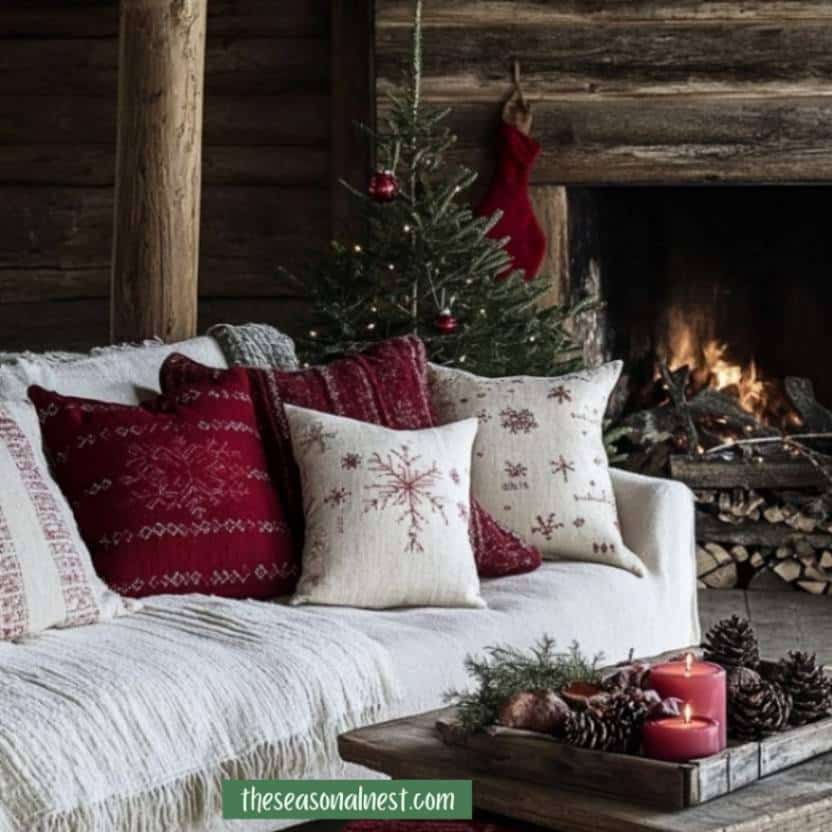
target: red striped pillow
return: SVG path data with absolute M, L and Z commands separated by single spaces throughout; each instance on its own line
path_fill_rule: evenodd
M 257 369 L 247 369 L 261 433 L 269 457 L 270 469 L 284 497 L 288 520 L 298 541 L 302 540 L 303 518 L 299 473 L 293 457 L 288 424 L 283 403 L 402 430 L 417 430 L 437 426 L 427 386 L 427 360 L 423 343 L 416 336 L 406 336 L 374 344 L 363 352 L 341 358 L 326 365 L 292 372 Z M 541 565 L 538 551 L 498 524 L 477 502 L 472 500 L 471 535 L 479 574 L 484 577 L 495 577 L 531 571 Z M 165 361 L 161 371 L 162 391 L 171 392 L 193 382 L 221 381 L 223 372 L 202 365 L 184 356 L 174 354 Z

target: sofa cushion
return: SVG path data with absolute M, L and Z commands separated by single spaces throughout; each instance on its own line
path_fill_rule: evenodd
M 286 406 L 295 457 L 300 467 L 306 525 L 302 575 L 291 603 L 336 604 L 374 609 L 417 605 L 482 607 L 478 577 L 469 535 L 471 451 L 478 424 L 475 419 L 417 431 L 398 431 L 316 411 Z
M 169 832 L 217 832 L 243 828 L 220 818 L 221 779 L 373 776 L 340 760 L 335 739 L 338 730 L 439 707 L 445 690 L 466 686 L 464 657 L 496 643 L 528 648 L 545 631 L 565 647 L 575 638 L 588 655 L 602 650 L 611 663 L 625 658 L 632 648 L 637 655 L 650 655 L 700 642 L 694 570 L 693 501 L 682 485 L 615 472 L 613 480 L 623 512 L 625 542 L 647 559 L 647 577 L 590 563 L 545 563 L 538 571 L 481 584 L 488 610 L 420 608 L 371 612 L 339 607 L 298 607 L 188 596 L 149 599 L 140 613 L 97 626 L 48 632 L 31 645 L 0 645 L 5 706 L 0 711 L 0 812 L 14 817 L 19 829 L 71 829 L 75 832 Z M 271 831 L 292 823 L 246 822 L 245 829 Z
M 50 355 L 23 354 L 14 362 L 0 367 L 0 399 L 24 400 L 29 386 L 36 385 L 64 394 L 124 404 L 135 404 L 159 392 L 159 370 L 166 357 L 175 352 L 187 355 L 213 367 L 224 368 L 228 366 L 218 343 L 211 337 L 203 336 L 167 346 L 155 341 L 140 345 L 123 345 L 96 349 L 87 356 L 80 356 L 75 360 L 55 360 Z
M 174 397 L 160 396 L 137 407 L 64 396 L 33 385 L 29 393 L 40 415 L 44 440 L 52 458 L 55 477 L 71 503 L 99 574 L 114 589 L 129 596 L 203 591 L 230 597 L 270 597 L 291 591 L 299 571 L 294 548 L 277 492 L 269 477 L 245 370 L 224 370 L 218 383 L 183 386 Z
M 499 521 L 539 548 L 545 557 L 585 560 L 621 567 L 641 576 L 645 570 L 640 558 L 623 544 L 603 436 L 603 420 L 609 397 L 621 372 L 622 362 L 613 362 L 601 367 L 552 378 L 523 376 L 486 379 L 451 367 L 429 366 L 430 391 L 441 423 L 476 416 L 480 422 L 472 469 L 473 494 Z
M 436 425 L 426 385 L 426 357 L 424 345 L 418 338 L 410 336 L 389 340 L 372 346 L 363 352 L 336 360 L 327 365 L 294 372 L 251 370 L 249 376 L 273 475 L 278 479 L 296 539 L 302 540 L 303 518 L 300 482 L 290 443 L 289 430 L 283 406 L 289 404 L 400 430 L 420 430 Z M 471 535 L 480 576 L 494 577 L 534 570 L 542 560 L 538 551 L 499 525 L 474 499 L 471 514 Z M 210 378 L 215 372 L 185 357 L 173 355 L 165 362 L 161 372 L 162 390 L 175 390 L 182 383 Z
M 81 538 L 69 505 L 52 479 L 41 446 L 39 425 L 35 409 L 27 402 L 0 402 L 0 640 L 15 639 L 53 627 L 69 627 L 92 623 L 126 612 L 120 598 L 106 588 L 94 571 L 88 550 Z

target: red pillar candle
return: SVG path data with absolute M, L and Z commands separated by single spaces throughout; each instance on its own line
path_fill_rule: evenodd
M 685 704 L 683 716 L 649 720 L 644 723 L 642 741 L 645 756 L 655 759 L 676 762 L 684 762 L 713 755 L 720 751 L 719 726 L 717 722 L 707 717 L 692 716 L 690 704 Z
M 690 704 L 693 716 L 709 718 L 718 724 L 719 732 L 719 750 L 725 749 L 727 742 L 726 672 L 722 667 L 713 663 L 694 660 L 692 654 L 688 654 L 684 659 L 660 664 L 650 670 L 648 684 L 664 699 L 672 696 Z

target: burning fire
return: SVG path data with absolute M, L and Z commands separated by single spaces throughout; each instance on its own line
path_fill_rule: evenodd
M 692 395 L 706 387 L 728 393 L 737 399 L 741 407 L 763 424 L 775 424 L 783 427 L 800 425 L 800 420 L 777 383 L 762 377 L 753 359 L 744 365 L 729 359 L 729 347 L 713 335 L 712 326 L 703 322 L 698 326 L 693 325 L 677 307 L 669 313 L 665 353 L 667 366 L 672 372 L 686 366 L 690 368 L 690 386 Z

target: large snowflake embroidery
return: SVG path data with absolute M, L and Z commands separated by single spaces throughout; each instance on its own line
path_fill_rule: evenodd
M 575 472 L 574 463 L 566 460 L 563 455 L 559 455 L 556 460 L 551 460 L 550 463 L 551 468 L 554 475 L 562 474 L 565 483 L 568 482 L 568 476 L 570 472 Z
M 539 514 L 536 519 L 537 525 L 531 526 L 531 532 L 540 534 L 548 541 L 552 539 L 555 531 L 564 527 L 564 523 L 557 521 L 555 513 L 549 513 L 545 519 Z
M 408 543 L 405 551 L 414 552 L 425 551 L 419 539 L 426 520 L 426 512 L 440 515 L 446 526 L 445 500 L 433 491 L 442 478 L 442 474 L 435 461 L 428 467 L 419 467 L 419 456 L 412 456 L 408 445 L 402 445 L 400 449 L 389 452 L 383 459 L 377 451 L 371 456 L 367 467 L 369 471 L 378 475 L 376 481 L 364 488 L 373 496 L 365 500 L 365 511 L 375 510 L 383 511 L 390 507 L 402 509 L 396 522 L 408 524 Z
M 230 500 L 239 500 L 248 495 L 249 469 L 241 463 L 239 451 L 229 449 L 226 443 L 215 440 L 193 442 L 182 436 L 177 436 L 165 445 L 136 444 L 129 447 L 126 467 L 128 472 L 121 477 L 121 482 L 130 488 L 130 498 L 144 504 L 147 509 L 153 511 L 161 507 L 165 509 L 185 509 L 198 519 L 202 518 L 208 510 Z
M 572 401 L 572 391 L 568 389 L 565 385 L 559 384 L 551 389 L 548 394 L 548 399 L 555 399 L 560 404 Z
M 528 434 L 539 426 L 532 411 L 527 408 L 520 410 L 514 408 L 508 407 L 500 411 L 501 423 L 502 427 L 513 434 L 517 434 L 521 433 Z
M 316 421 L 303 429 L 298 442 L 299 448 L 304 455 L 314 448 L 318 449 L 319 453 L 323 453 L 327 450 L 329 440 L 333 439 L 336 435 L 334 431 L 327 431 L 321 421 Z

